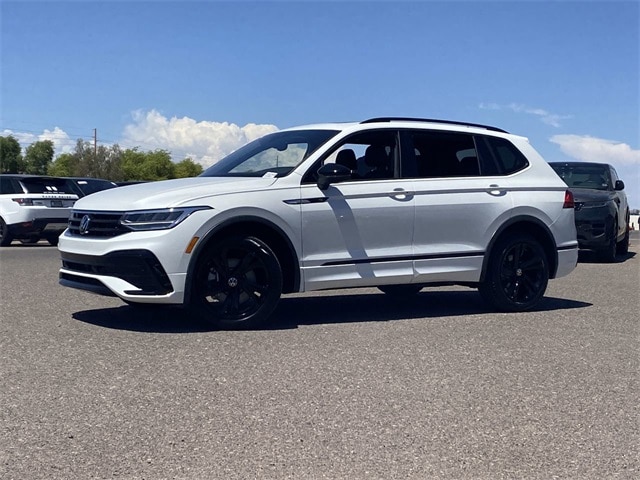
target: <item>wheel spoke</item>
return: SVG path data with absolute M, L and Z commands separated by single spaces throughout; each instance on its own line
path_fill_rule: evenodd
M 521 269 L 526 270 L 533 270 L 531 269 L 540 270 L 541 268 L 541 261 L 539 257 L 534 256 L 529 259 L 522 262 L 520 266 Z
M 519 295 L 521 283 L 521 282 L 517 279 L 513 281 L 512 285 L 510 296 L 513 300 L 517 300 Z
M 234 316 L 237 315 L 240 310 L 240 304 L 239 293 L 238 289 L 231 289 L 228 294 L 222 305 L 223 310 L 226 314 Z
M 540 282 L 535 279 L 530 278 L 529 276 L 525 276 L 522 283 L 526 290 L 525 299 L 535 295 L 538 291 L 540 287 Z

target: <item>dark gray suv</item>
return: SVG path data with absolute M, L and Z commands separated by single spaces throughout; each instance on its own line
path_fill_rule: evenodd
M 575 204 L 575 218 L 579 248 L 597 251 L 603 260 L 609 262 L 615 261 L 617 254 L 627 253 L 629 242 L 629 222 L 630 214 L 626 195 L 624 191 L 625 186 L 623 181 L 619 178 L 613 166 L 601 163 L 581 162 L 551 162 L 551 166 L 570 188 L 574 196 Z

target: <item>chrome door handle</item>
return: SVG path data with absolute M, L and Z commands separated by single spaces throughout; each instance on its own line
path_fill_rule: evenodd
M 389 196 L 398 200 L 409 200 L 413 197 L 414 193 L 415 192 L 407 191 L 401 188 L 398 188 L 393 190 L 393 191 L 389 193 Z
M 488 193 L 493 196 L 502 196 L 507 194 L 506 189 L 500 187 L 499 185 L 495 184 L 490 184 L 487 193 Z

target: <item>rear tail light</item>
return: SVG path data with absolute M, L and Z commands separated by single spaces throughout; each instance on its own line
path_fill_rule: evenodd
M 565 194 L 563 208 L 567 208 L 574 209 L 575 205 L 574 197 L 572 192 L 566 189 Z
M 12 198 L 12 200 L 22 206 L 34 206 L 33 199 L 17 198 Z

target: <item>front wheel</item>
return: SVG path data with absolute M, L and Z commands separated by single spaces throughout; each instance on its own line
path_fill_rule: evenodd
M 480 283 L 479 288 L 480 293 L 485 300 L 500 311 L 525 311 L 534 307 L 544 295 L 548 283 L 549 273 L 548 260 L 541 245 L 535 238 L 525 234 L 518 234 L 499 239 L 490 257 L 484 281 Z
M 199 260 L 193 279 L 191 306 L 202 319 L 217 328 L 226 329 L 246 329 L 258 327 L 264 323 L 276 307 L 282 291 L 282 277 L 281 268 L 276 256 L 268 246 L 258 238 L 248 236 L 227 238 L 211 245 Z
M 616 249 L 618 254 L 624 255 L 628 253 L 629 243 L 629 239 L 630 235 L 628 225 L 625 234 L 623 238 L 620 242 L 617 243 Z
M 617 231 L 617 218 L 612 225 L 610 234 L 607 242 L 607 246 L 602 249 L 598 252 L 600 259 L 604 262 L 609 263 L 613 263 L 616 261 L 617 247 L 616 237 Z
M 59 234 L 50 234 L 45 237 L 49 244 L 53 246 L 57 246 L 59 241 Z

